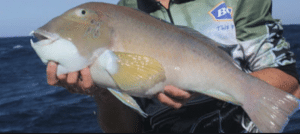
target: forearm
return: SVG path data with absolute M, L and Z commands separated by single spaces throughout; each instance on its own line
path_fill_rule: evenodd
M 95 92 L 95 100 L 98 106 L 98 122 L 100 126 L 104 132 L 112 133 L 119 132 L 128 133 L 137 132 L 141 132 L 142 124 L 141 124 L 139 115 L 135 112 L 123 104 L 107 90 L 105 89 L 100 89 Z
M 293 76 L 289 75 L 282 71 L 278 69 L 274 68 L 267 68 L 265 69 L 251 73 L 251 75 L 260 79 L 275 87 L 285 91 L 294 95 L 299 98 L 300 98 L 299 87 L 298 81 Z

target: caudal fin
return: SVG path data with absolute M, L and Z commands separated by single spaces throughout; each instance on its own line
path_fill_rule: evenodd
M 300 101 L 294 96 L 290 94 L 286 93 L 282 91 L 282 92 L 278 91 L 280 92 L 272 92 L 266 95 L 256 102 L 256 104 L 247 104 L 243 106 L 243 107 L 248 114 L 251 119 L 261 132 L 268 133 L 272 132 L 275 133 L 282 132 L 284 128 L 287 124 L 291 115 L 295 113 L 299 108 L 299 103 Z

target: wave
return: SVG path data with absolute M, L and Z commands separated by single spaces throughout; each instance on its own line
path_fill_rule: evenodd
M 17 45 L 12 48 L 14 49 L 19 49 L 24 47 L 21 45 Z

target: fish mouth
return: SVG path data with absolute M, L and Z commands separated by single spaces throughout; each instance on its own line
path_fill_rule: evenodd
M 36 42 L 31 39 L 30 41 L 32 46 L 33 45 L 49 45 L 56 41 L 60 38 L 57 34 L 51 33 L 43 30 L 37 29 L 39 30 L 33 31 L 30 33 L 30 36 L 32 36 L 37 39 L 37 42 Z

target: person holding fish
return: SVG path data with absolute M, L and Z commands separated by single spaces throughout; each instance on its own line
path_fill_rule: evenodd
M 222 44 L 220 48 L 228 53 L 241 70 L 273 86 L 300 98 L 300 92 L 298 76 L 296 71 L 294 54 L 289 49 L 289 45 L 282 36 L 283 29 L 279 21 L 272 18 L 271 12 L 272 6 L 272 0 L 266 0 L 262 1 L 258 0 L 253 1 L 235 0 L 161 0 L 120 0 L 119 5 L 138 9 L 150 15 L 174 25 L 186 26 L 194 29 L 220 44 Z M 57 72 L 58 64 L 54 62 L 49 62 L 47 68 L 47 76 L 48 84 L 65 87 L 72 93 L 77 93 L 93 95 L 98 106 L 98 115 L 99 123 L 104 132 L 169 132 L 173 133 L 188 132 L 192 133 L 201 132 L 217 133 L 228 132 L 232 133 L 237 132 L 259 132 L 257 127 L 240 106 L 220 100 L 201 94 L 181 89 L 172 85 L 165 86 L 164 91 L 159 93 L 152 99 L 133 97 L 141 108 L 150 116 L 143 118 L 112 95 L 107 89 L 101 88 L 95 85 L 88 67 L 78 71 L 57 76 Z M 81 14 L 87 13 L 82 11 Z

